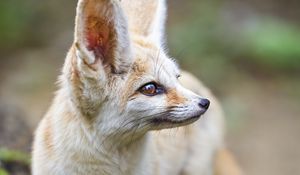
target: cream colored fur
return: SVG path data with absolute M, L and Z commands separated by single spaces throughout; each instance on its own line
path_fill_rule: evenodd
M 33 150 L 33 158 L 32 171 L 33 175 L 177 175 L 211 175 L 215 173 L 216 163 L 222 164 L 222 160 L 217 157 L 218 152 L 223 149 L 224 122 L 222 111 L 217 101 L 207 88 L 188 72 L 181 72 L 180 83 L 177 78 L 180 72 L 175 62 L 168 57 L 163 48 L 164 22 L 166 8 L 164 0 L 124 0 L 120 2 L 115 0 L 78 0 L 74 43 L 68 53 L 60 80 L 60 87 L 51 106 L 41 122 L 36 132 Z M 158 82 L 165 87 L 164 93 L 153 96 L 147 96 L 140 93 L 139 88 L 152 81 Z M 206 111 L 198 105 L 201 96 L 210 99 L 211 105 L 208 111 L 197 121 L 191 117 L 199 116 Z

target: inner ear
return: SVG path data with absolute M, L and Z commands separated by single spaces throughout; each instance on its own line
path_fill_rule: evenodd
M 113 48 L 115 44 L 113 44 L 115 36 L 116 31 L 114 30 L 113 25 L 108 20 L 101 18 L 93 16 L 88 16 L 86 20 L 87 27 L 86 28 L 85 35 L 85 39 L 87 43 L 87 48 L 88 50 L 93 52 L 96 58 L 97 59 L 101 59 L 101 61 L 105 64 L 113 64 L 113 59 L 114 55 L 108 51 L 115 49 Z
M 76 46 L 80 56 L 78 59 L 84 59 L 83 61 L 98 69 L 104 68 L 103 66 L 111 68 L 112 69 L 104 69 L 111 71 L 108 73 L 120 73 L 127 72 L 132 61 L 131 54 L 131 49 L 127 25 L 127 20 L 119 3 L 119 1 L 113 0 L 79 0 L 77 8 L 76 24 L 75 29 L 75 45 L 79 46 L 79 50 Z

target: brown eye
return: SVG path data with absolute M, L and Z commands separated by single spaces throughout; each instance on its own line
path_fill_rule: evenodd
M 143 94 L 147 96 L 154 96 L 160 94 L 164 92 L 164 89 L 155 83 L 149 83 L 145 85 L 140 88 L 139 91 L 140 92 Z

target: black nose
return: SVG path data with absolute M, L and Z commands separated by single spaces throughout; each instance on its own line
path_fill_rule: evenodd
M 200 99 L 199 105 L 202 109 L 203 108 L 207 110 L 208 109 L 210 105 L 210 101 L 207 99 Z

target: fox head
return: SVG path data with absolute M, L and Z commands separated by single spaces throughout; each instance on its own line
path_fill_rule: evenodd
M 90 128 L 104 135 L 123 136 L 134 132 L 136 135 L 143 134 L 149 131 L 177 127 L 189 124 L 197 120 L 209 108 L 209 101 L 200 97 L 184 87 L 179 83 L 180 71 L 174 60 L 170 59 L 162 47 L 162 41 L 164 17 L 164 1 L 160 0 L 79 0 L 77 10 L 74 42 L 67 56 L 62 77 L 63 87 L 67 88 L 69 100 L 78 115 Z

